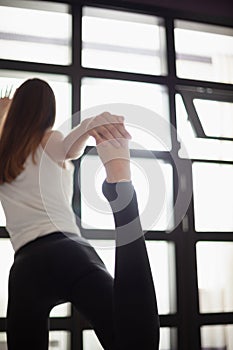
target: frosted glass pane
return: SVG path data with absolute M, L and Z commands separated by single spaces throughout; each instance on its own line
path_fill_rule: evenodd
M 188 119 L 187 113 L 181 97 L 178 93 L 176 96 L 176 106 L 177 124 L 178 136 L 181 143 L 181 148 L 178 155 L 182 158 L 187 158 L 187 153 L 189 158 L 196 159 L 224 160 L 231 161 L 233 160 L 233 142 L 229 141 L 198 138 L 195 133 Z M 207 132 L 213 134 L 222 135 L 223 129 L 224 127 L 224 135 L 231 135 L 232 131 L 232 113 L 228 110 L 229 105 L 222 107 L 222 103 L 220 103 L 218 108 L 221 110 L 221 115 L 214 119 L 218 119 L 220 124 L 216 123 L 217 120 L 212 124 L 212 116 L 213 106 L 211 102 L 207 100 L 205 103 L 205 111 L 204 115 L 200 109 L 199 112 L 201 113 L 200 118 L 208 119 L 208 127 L 206 124 Z M 215 114 L 218 113 L 216 109 Z M 231 111 L 232 106 L 230 108 Z
M 204 350 L 233 350 L 233 325 L 215 325 L 213 326 L 205 326 L 201 327 L 201 349 Z
M 195 227 L 196 231 L 233 231 L 233 181 L 232 183 L 233 175 L 233 167 L 229 164 L 206 163 L 194 162 L 193 165 L 193 181 L 194 201 Z
M 8 298 L 8 284 L 9 272 L 11 267 L 13 263 L 14 256 L 14 252 L 9 239 L 0 239 L 0 262 L 1 260 L 0 267 L 0 282 L 1 280 L 0 287 L 0 317 L 6 317 L 7 306 Z
M 206 313 L 213 312 L 233 312 L 233 301 L 232 297 L 233 293 L 233 242 L 198 242 L 196 246 L 197 258 L 197 266 L 200 312 Z
M 172 313 L 176 311 L 175 281 L 174 280 L 175 265 L 174 250 L 174 245 L 172 244 L 161 241 L 146 241 L 146 244 L 152 272 L 156 293 L 158 306 L 158 310 L 159 314 L 167 314 Z
M 83 350 L 103 350 L 103 348 L 100 343 L 98 339 L 93 330 L 84 330 L 83 333 Z M 171 329 L 167 328 L 160 328 L 160 339 L 159 350 L 169 350 L 171 349 L 170 344 L 171 333 Z
M 50 331 L 49 334 L 49 349 L 47 350 L 70 350 L 70 333 L 65 331 Z
M 83 11 L 82 26 L 82 66 L 87 67 L 148 74 L 165 74 L 165 33 L 162 20 L 152 16 L 111 10 L 107 9 L 101 9 L 89 7 L 84 7 Z
M 173 244 L 169 244 L 165 242 L 161 241 L 148 241 L 147 239 L 146 244 L 149 258 L 154 282 L 156 291 L 159 314 L 168 314 L 175 311 L 176 307 L 176 301 L 172 304 L 171 300 L 176 300 L 176 295 L 170 295 L 168 291 L 175 291 L 175 281 L 172 282 L 172 276 L 174 277 L 175 262 L 174 261 L 174 248 Z M 111 240 L 88 240 L 92 244 L 99 255 L 104 262 L 110 274 L 114 277 L 115 257 L 115 242 Z
M 71 85 L 67 76 L 63 75 L 47 74 L 41 73 L 10 71 L 6 71 L 0 70 L 0 91 L 3 87 L 3 92 L 6 86 L 13 86 L 11 97 L 17 88 L 26 80 L 32 78 L 39 78 L 44 80 L 49 83 L 54 92 L 56 100 L 56 118 L 54 128 L 55 129 L 59 128 L 65 135 L 71 128 Z
M 8 6 L 0 6 L 0 57 L 4 59 L 9 59 L 21 61 L 27 61 L 66 65 L 71 63 L 71 29 L 72 27 L 71 16 L 68 12 L 70 7 L 64 5 L 58 6 L 50 6 L 51 10 L 45 10 L 43 2 L 37 3 L 37 9 L 33 8 L 33 2 L 27 1 L 27 8 L 22 8 L 21 5 L 26 2 L 17 1 L 17 6 L 12 7 Z
M 216 81 L 226 83 L 233 83 L 233 77 L 232 73 L 233 65 L 233 32 L 232 28 L 221 27 L 183 21 L 175 21 L 175 44 L 177 56 L 177 73 L 179 77 L 211 81 Z
M 161 86 L 153 84 L 125 81 L 103 79 L 85 78 L 82 79 L 81 94 L 81 118 L 83 119 L 105 111 L 115 114 L 119 114 L 124 115 L 126 124 L 128 131 L 132 134 L 132 138 L 137 145 L 132 147 L 137 148 L 142 147 L 146 149 L 157 150 L 171 150 L 169 114 L 168 109 L 168 99 L 167 90 Z M 158 123 L 154 114 L 161 116 L 163 122 L 162 129 Z M 160 137 L 165 141 L 161 142 Z M 142 112 L 139 107 L 143 108 Z M 149 114 L 146 110 L 150 110 Z M 90 145 L 95 144 L 90 142 Z
M 198 99 L 194 99 L 194 104 L 196 108 L 199 117 L 204 130 L 207 136 L 224 137 L 233 138 L 233 124 L 232 120 L 233 110 L 233 103 L 206 100 Z
M 132 180 L 137 193 L 140 217 L 142 224 L 143 230 L 159 230 L 163 231 L 170 230 L 173 225 L 173 190 L 172 169 L 171 165 L 155 159 L 134 158 L 131 159 Z M 81 224 L 83 228 L 90 229 L 114 229 L 114 222 L 112 212 L 108 203 L 102 193 L 102 183 L 106 177 L 104 168 L 98 156 L 86 155 L 82 158 L 80 171 L 81 205 Z

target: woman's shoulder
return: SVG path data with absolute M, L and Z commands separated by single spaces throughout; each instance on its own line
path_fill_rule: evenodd
M 45 133 L 41 142 L 41 145 L 47 155 L 60 166 L 65 169 L 65 164 L 66 156 L 65 154 L 63 142 L 64 138 L 63 134 L 60 131 L 56 130 L 52 130 L 50 129 Z
M 44 149 L 45 148 L 47 144 L 49 147 L 49 144 L 60 143 L 62 142 L 64 138 L 63 134 L 60 131 L 56 130 L 52 130 L 50 129 L 46 131 L 41 141 L 41 145 Z

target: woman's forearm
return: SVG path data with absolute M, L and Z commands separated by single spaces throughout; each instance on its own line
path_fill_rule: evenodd
M 89 137 L 89 135 L 86 130 L 86 125 L 85 121 L 83 121 L 68 134 L 63 140 L 63 145 L 67 159 L 72 159 L 80 157 L 82 154 L 86 145 L 86 143 Z

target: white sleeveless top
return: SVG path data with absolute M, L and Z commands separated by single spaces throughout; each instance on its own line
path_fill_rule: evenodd
M 66 170 L 51 159 L 43 149 L 40 144 L 36 153 L 36 164 L 33 163 L 31 155 L 27 158 L 25 165 L 25 170 L 11 183 L 5 183 L 0 186 L 0 198 L 6 217 L 6 228 L 9 233 L 12 244 L 15 251 L 27 243 L 37 238 L 56 231 L 65 232 L 76 233 L 80 236 L 80 231 L 76 223 L 76 219 L 72 207 L 73 185 L 73 179 L 74 167 L 72 163 L 67 161 Z

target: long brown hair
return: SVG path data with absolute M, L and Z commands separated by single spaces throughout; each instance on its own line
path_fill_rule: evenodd
M 17 90 L 14 95 L 8 112 L 2 127 L 0 139 L 0 184 L 6 182 L 11 183 L 24 169 L 24 164 L 28 156 L 32 154 L 33 161 L 35 162 L 35 152 L 43 137 L 45 132 L 48 128 L 53 126 L 55 119 L 56 107 L 54 94 L 50 86 L 44 81 L 36 78 L 25 81 Z

